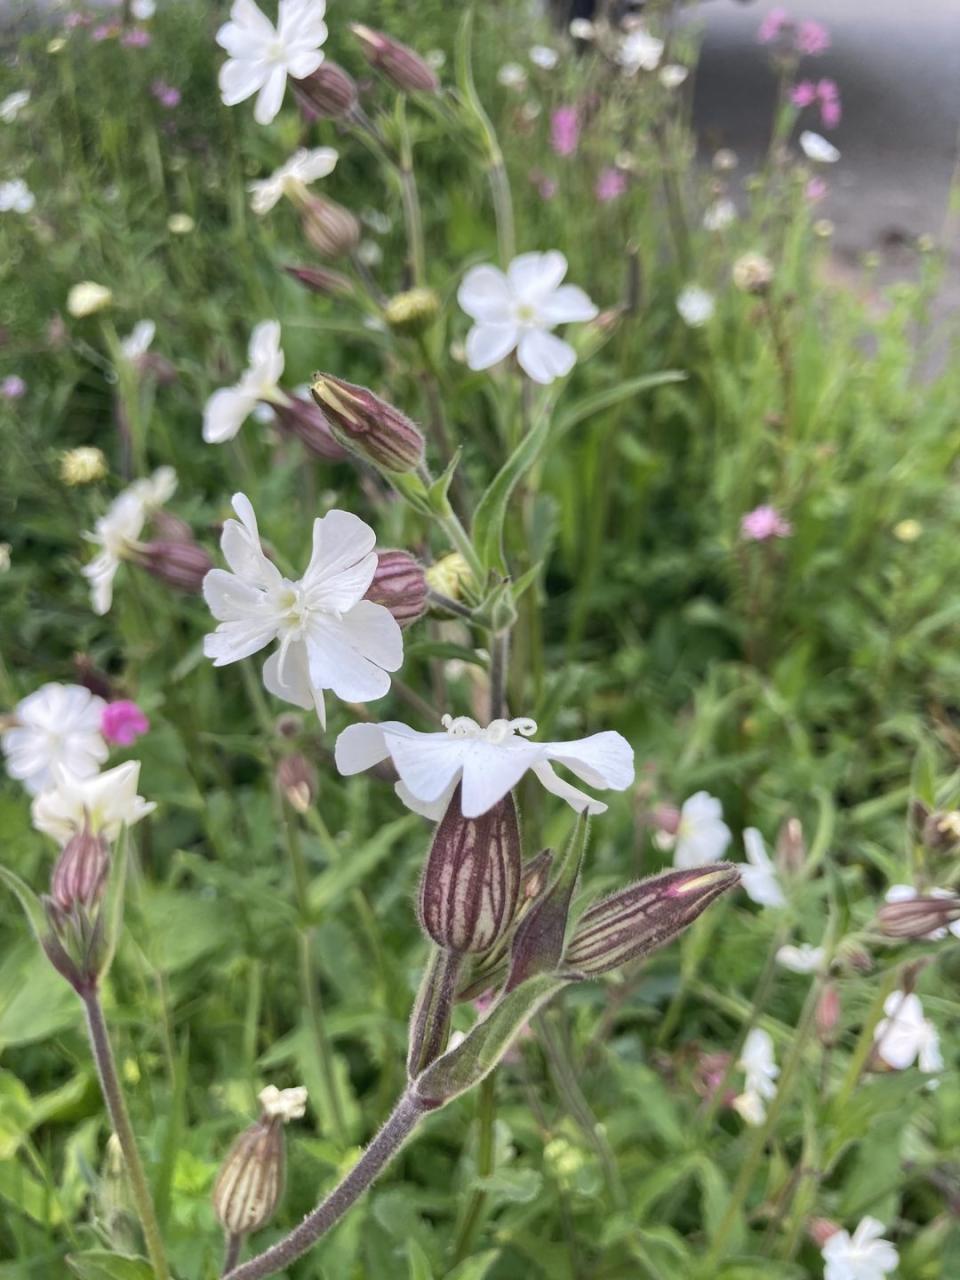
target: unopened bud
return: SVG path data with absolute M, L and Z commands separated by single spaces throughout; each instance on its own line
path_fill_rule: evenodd
M 878 912 L 877 921 L 881 932 L 888 937 L 907 939 L 922 939 L 938 933 L 960 918 L 960 897 L 947 891 L 939 891 L 926 896 L 918 896 L 904 900 L 887 902 Z
M 148 543 L 138 550 L 136 560 L 145 570 L 157 579 L 178 590 L 191 594 L 198 594 L 201 590 L 204 577 L 213 568 L 213 561 L 209 553 L 196 542 L 156 540 Z
M 343 445 L 380 468 L 395 472 L 411 471 L 419 465 L 424 455 L 424 438 L 416 426 L 405 415 L 367 389 L 326 374 L 316 374 L 311 390 L 314 399 L 327 418 L 336 437 Z
M 297 438 L 309 452 L 327 461 L 342 461 L 350 454 L 336 439 L 327 418 L 316 404 L 296 396 L 288 395 L 285 403 L 275 402 L 273 406 L 276 424 L 282 432 Z
M 427 330 L 439 314 L 440 302 L 438 295 L 430 288 L 418 287 L 393 296 L 384 306 L 384 317 L 390 328 L 397 332 L 414 335 L 421 334 Z
M 394 86 L 404 92 L 436 92 L 439 87 L 439 80 L 425 59 L 408 47 L 386 35 L 360 24 L 350 24 L 350 29 L 360 42 L 364 56 L 370 65 L 381 72 Z
M 63 483 L 71 487 L 82 486 L 101 480 L 108 474 L 108 468 L 106 458 L 102 450 L 93 446 L 79 446 L 63 452 L 60 461 L 60 477 Z
M 427 607 L 427 584 L 423 568 L 415 558 L 408 553 L 400 550 L 388 550 L 379 553 L 378 565 L 372 582 L 364 597 L 387 608 L 401 627 L 409 626 L 423 616 Z
M 285 272 L 312 292 L 331 297 L 348 296 L 355 292 L 352 280 L 342 273 L 327 269 L 303 266 L 289 265 L 284 268 Z
M 837 1028 L 839 1023 L 841 1008 L 838 990 L 834 982 L 828 982 L 823 986 L 815 1012 L 815 1026 L 819 1040 L 825 1046 L 831 1046 L 835 1041 Z
M 804 866 L 807 854 L 802 825 L 798 818 L 790 817 L 783 822 L 778 833 L 776 844 L 776 862 L 778 870 L 788 877 L 799 874 Z
M 428 588 L 455 601 L 461 600 L 463 586 L 472 579 L 471 567 L 461 553 L 453 551 L 428 567 L 425 572 Z
M 306 1090 L 280 1090 L 270 1087 L 259 1095 L 263 1110 L 259 1120 L 242 1133 L 233 1144 L 218 1175 L 213 1192 L 213 1203 L 216 1215 L 225 1232 L 231 1235 L 242 1236 L 260 1229 L 271 1219 L 281 1196 L 285 1171 L 284 1123 L 303 1115 L 306 1101 Z
M 461 794 L 459 785 L 438 825 L 419 886 L 419 918 L 424 929 L 439 946 L 455 952 L 484 952 L 494 945 L 511 926 L 516 908 L 521 874 L 521 845 L 515 805 L 510 794 L 478 818 L 466 819 L 461 812 Z
M 358 95 L 356 82 L 342 67 L 326 58 L 319 68 L 307 77 L 293 81 L 294 93 L 301 106 L 314 118 L 338 118 L 349 114 L 357 102 Z
M 277 765 L 275 777 L 279 790 L 291 807 L 301 814 L 306 813 L 311 807 L 317 795 L 317 775 L 315 770 L 302 754 L 297 753 L 283 757 Z
M 922 841 L 932 851 L 940 853 L 953 853 L 960 847 L 960 811 L 953 810 L 944 812 L 939 811 L 928 814 L 922 826 Z
M 307 240 L 321 254 L 330 258 L 348 256 L 358 247 L 361 233 L 359 222 L 350 210 L 330 199 L 315 195 L 305 195 L 300 202 L 302 227 Z
M 159 540 L 166 542 L 192 543 L 194 539 L 192 530 L 189 524 L 181 518 L 161 508 L 152 514 L 152 524 Z
M 774 269 L 769 259 L 757 252 L 749 252 L 740 256 L 733 264 L 732 277 L 735 287 L 743 292 L 754 295 L 761 295 L 767 293 L 773 279 Z
M 871 973 L 875 964 L 868 950 L 860 943 L 854 940 L 843 940 L 839 943 L 834 959 L 841 969 L 861 974 Z
M 582 915 L 564 956 L 564 963 L 572 969 L 589 976 L 603 974 L 653 950 L 674 938 L 690 924 L 721 894 L 738 883 L 740 874 L 732 864 L 718 863 L 711 866 L 663 873 L 640 882 L 595 904 Z
M 837 1234 L 841 1229 L 838 1224 L 825 1218 L 812 1218 L 807 1225 L 807 1234 L 814 1245 L 821 1250 L 831 1237 Z
M 62 849 L 52 873 L 50 895 L 55 906 L 65 914 L 69 914 L 77 907 L 89 911 L 96 905 L 103 891 L 109 868 L 109 850 L 106 841 L 86 827 L 71 838 Z

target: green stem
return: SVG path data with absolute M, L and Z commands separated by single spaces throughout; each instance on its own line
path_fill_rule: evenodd
M 487 176 L 493 202 L 497 233 L 499 255 L 502 267 L 506 270 L 516 253 L 516 244 L 512 197 L 508 178 L 502 154 L 497 143 L 490 134 L 493 146 L 487 168 Z
M 496 1073 L 492 1072 L 481 1081 L 478 1092 L 477 1109 L 478 1137 L 476 1172 L 477 1180 L 489 1177 L 494 1172 L 496 1104 Z M 476 1233 L 481 1221 L 487 1197 L 486 1191 L 476 1187 L 472 1193 L 453 1247 L 453 1265 L 457 1265 L 471 1253 Z
M 426 281 L 426 260 L 422 213 L 413 170 L 412 145 L 406 119 L 405 100 L 402 94 L 399 100 L 397 114 L 399 125 L 400 151 L 400 162 L 396 169 L 399 182 L 407 236 L 408 251 L 412 282 L 415 287 L 424 285 Z

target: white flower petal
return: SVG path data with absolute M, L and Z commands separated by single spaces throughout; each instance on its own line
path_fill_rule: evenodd
M 350 776 L 366 770 L 390 757 L 390 749 L 387 743 L 384 730 L 396 722 L 385 722 L 381 724 L 364 723 L 352 725 L 342 731 L 338 737 L 335 746 L 335 764 L 342 776 Z
M 607 730 L 582 739 L 561 743 L 552 742 L 543 744 L 548 758 L 564 765 L 589 785 L 625 791 L 635 779 L 634 753 L 626 739 L 619 732 Z
M 578 813 L 585 811 L 592 815 L 597 815 L 606 811 L 607 805 L 575 787 L 558 776 L 548 761 L 542 761 L 533 767 L 533 772 L 546 790 L 563 799 Z
M 353 702 L 372 701 L 384 696 L 389 690 L 390 680 L 386 670 L 367 658 L 355 648 L 357 629 L 346 622 L 331 615 L 318 614 L 311 619 L 306 639 L 311 682 L 318 688 L 331 690 L 344 701 Z
M 317 709 L 322 721 L 323 699 L 319 693 L 319 706 L 310 679 L 308 657 L 306 647 L 301 641 L 290 644 L 284 654 L 281 669 L 281 649 L 276 650 L 265 662 L 262 671 L 263 682 L 267 691 L 282 700 L 307 710 Z
M 515 347 L 519 336 L 517 327 L 514 323 L 502 324 L 481 323 L 472 327 L 467 336 L 465 347 L 466 360 L 469 368 L 476 371 L 488 368 L 505 358 Z
M 314 521 L 312 555 L 302 580 L 313 592 L 322 593 L 325 606 L 343 612 L 362 599 L 376 571 L 378 557 L 372 552 L 377 538 L 373 529 L 353 513 L 335 509 Z
M 836 163 L 840 158 L 840 151 L 827 139 L 812 131 L 808 130 L 801 133 L 799 139 L 800 146 L 807 158 L 816 163 Z
M 257 404 L 257 397 L 241 386 L 220 389 L 213 393 L 206 403 L 204 410 L 202 435 L 205 442 L 219 444 L 234 438 L 245 421 Z
M 504 272 L 490 265 L 481 265 L 468 270 L 460 285 L 457 296 L 460 308 L 475 321 L 503 324 L 513 321 L 513 294 Z
M 507 278 L 515 296 L 520 300 L 529 304 L 538 304 L 550 293 L 557 289 L 566 274 L 568 266 L 566 258 L 560 251 L 552 250 L 545 252 L 530 252 L 515 257 L 508 267 Z
M 529 768 L 534 768 L 543 751 L 535 744 L 515 740 L 509 747 L 503 748 L 491 743 L 472 741 L 463 758 L 461 810 L 465 818 L 476 818 L 489 810 L 516 785 Z
M 254 118 L 260 125 L 266 125 L 272 122 L 278 113 L 281 107 L 286 85 L 287 72 L 285 66 L 281 65 L 271 69 L 258 95 L 254 111 Z
M 546 296 L 538 305 L 538 318 L 550 325 L 589 321 L 598 316 L 598 309 L 583 289 L 576 285 L 569 284 L 561 286 Z
M 224 104 L 228 106 L 236 105 L 258 92 L 264 83 L 266 76 L 266 69 L 252 62 L 228 60 L 221 67 L 218 74 L 218 82 Z
M 552 383 L 556 378 L 568 375 L 576 363 L 576 352 L 570 344 L 552 334 L 535 329 L 522 333 L 517 350 L 518 361 L 529 377 L 537 383 L 545 385 Z

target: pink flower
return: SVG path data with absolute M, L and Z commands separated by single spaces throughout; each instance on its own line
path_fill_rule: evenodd
M 598 176 L 594 189 L 597 200 L 604 203 L 614 200 L 623 194 L 627 188 L 627 179 L 625 174 L 617 168 L 608 167 L 603 169 Z
M 0 393 L 5 399 L 12 400 L 21 398 L 27 390 L 27 386 L 23 378 L 16 374 L 5 377 L 0 384 Z
M 80 27 L 90 25 L 91 21 L 90 15 L 77 11 L 71 11 L 65 15 L 63 24 L 64 30 L 70 31 Z
M 538 184 L 538 192 L 543 200 L 549 200 L 553 199 L 557 192 L 557 184 L 555 180 L 545 176 Z
M 798 53 L 811 56 L 823 53 L 830 47 L 830 35 L 828 29 L 820 23 L 813 20 L 805 20 L 798 25 L 795 37 L 795 48 Z
M 577 148 L 580 128 L 579 113 L 575 107 L 566 106 L 555 109 L 551 117 L 551 148 L 558 155 L 564 156 L 572 154 Z
M 818 99 L 818 88 L 810 79 L 799 82 L 790 89 L 790 100 L 793 105 L 801 109 L 808 107 Z
M 138 27 L 134 27 L 123 35 L 121 42 L 124 46 L 132 48 L 143 48 L 148 46 L 152 43 L 152 38 L 150 34 L 146 29 Z
M 831 128 L 839 124 L 842 112 L 839 90 L 835 82 L 829 79 L 821 79 L 815 87 L 820 104 L 821 120 L 824 127 Z
M 826 195 L 828 190 L 827 183 L 821 177 L 815 176 L 808 181 L 805 188 L 805 198 L 812 203 L 822 200 Z
M 179 89 L 166 83 L 162 80 L 156 80 L 151 87 L 151 92 L 158 102 L 167 109 L 174 109 L 181 103 L 181 93 Z
M 106 23 L 96 26 L 91 32 L 91 39 L 96 42 L 101 42 L 108 39 L 116 37 L 120 31 L 120 26 L 116 23 Z
M 785 28 L 790 22 L 790 16 L 784 8 L 775 8 L 764 17 L 757 32 L 756 39 L 760 44 L 770 44 L 777 40 Z
M 742 517 L 740 524 L 740 533 L 745 540 L 756 541 L 765 541 L 775 537 L 782 538 L 790 536 L 793 531 L 792 525 L 772 506 L 764 503 Z
M 112 745 L 131 746 L 139 736 L 147 732 L 150 726 L 148 718 L 135 702 L 128 700 L 119 700 L 108 703 L 104 708 L 101 717 L 101 731 L 105 739 Z

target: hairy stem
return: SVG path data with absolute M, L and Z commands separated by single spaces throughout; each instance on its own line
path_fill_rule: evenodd
M 426 261 L 422 214 L 413 168 L 412 145 L 407 123 L 403 97 L 401 96 L 397 112 L 400 128 L 400 163 L 396 168 L 400 189 L 407 237 L 409 264 L 413 286 L 423 286 L 426 280 Z
M 224 1259 L 221 1275 L 226 1276 L 237 1264 L 243 1241 L 243 1235 L 230 1233 L 226 1237 Z

